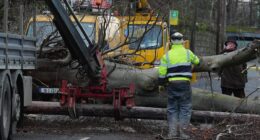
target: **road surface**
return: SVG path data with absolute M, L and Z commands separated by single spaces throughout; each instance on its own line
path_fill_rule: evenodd
M 167 127 L 166 121 L 154 120 L 127 119 L 120 121 L 115 121 L 114 118 L 85 117 L 81 117 L 75 120 L 71 119 L 67 116 L 59 115 L 38 115 L 30 114 L 25 116 L 24 122 L 22 128 L 18 128 L 18 133 L 14 135 L 13 140 L 151 140 L 155 139 L 156 135 L 160 134 L 166 131 Z
M 55 134 L 31 133 L 18 133 L 18 134 L 14 136 L 14 140 L 152 140 L 156 138 L 154 137 L 141 135 L 131 134 L 127 134 L 113 133 L 105 134 L 101 133 L 97 134 L 77 134 L 77 133 L 73 135 L 61 134 Z

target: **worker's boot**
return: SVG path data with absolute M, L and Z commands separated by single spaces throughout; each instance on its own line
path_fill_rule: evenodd
M 174 138 L 178 137 L 177 130 L 176 129 L 173 129 L 169 130 L 167 137 L 168 138 Z
M 176 121 L 169 123 L 169 128 L 167 138 L 169 139 L 173 139 L 177 137 L 178 137 L 178 130 L 177 132 L 178 128 L 178 125 Z
M 184 131 L 187 129 L 183 128 L 180 128 L 180 139 L 190 139 L 191 137 Z

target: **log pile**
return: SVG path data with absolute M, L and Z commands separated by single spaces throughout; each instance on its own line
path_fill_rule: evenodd
M 164 120 L 167 118 L 166 115 L 166 108 L 162 108 L 144 107 L 137 106 L 130 109 L 125 108 L 127 107 L 122 107 L 120 113 L 121 118 L 129 118 L 150 119 Z M 207 111 L 203 111 L 193 110 L 192 115 L 192 119 L 208 119 L 221 120 L 230 118 L 238 120 L 247 119 L 251 119 L 260 120 L 260 115 L 246 114 L 235 113 L 221 112 Z M 40 102 L 35 101 L 33 104 L 25 109 L 25 113 L 32 114 L 37 114 L 58 115 L 68 115 L 68 112 L 66 107 L 62 107 L 58 102 Z M 77 107 L 78 114 L 81 116 L 86 116 L 107 117 L 114 117 L 114 109 L 112 105 L 106 105 L 108 104 L 102 105 L 78 104 Z

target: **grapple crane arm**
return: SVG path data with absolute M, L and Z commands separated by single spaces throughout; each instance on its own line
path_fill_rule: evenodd
M 54 16 L 54 17 L 53 21 L 61 35 L 66 45 L 74 58 L 78 59 L 80 64 L 83 66 L 86 71 L 89 78 L 93 78 L 99 75 L 100 66 L 96 54 L 91 54 L 90 50 L 93 48 L 93 43 L 89 42 L 88 41 L 89 45 L 87 45 L 80 33 L 77 29 L 74 24 L 71 20 L 69 15 L 61 3 L 60 0 L 45 0 L 50 10 Z

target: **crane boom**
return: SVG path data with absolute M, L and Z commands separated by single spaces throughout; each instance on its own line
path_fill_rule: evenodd
M 54 17 L 53 21 L 61 35 L 66 45 L 70 51 L 73 57 L 78 59 L 80 64 L 81 64 L 86 71 L 88 76 L 91 78 L 96 78 L 99 74 L 100 65 L 98 60 L 96 54 L 91 54 L 90 50 L 94 47 L 92 43 L 88 42 L 89 45 L 86 44 L 79 31 L 75 26 L 71 20 L 68 13 L 67 13 L 65 9 L 61 3 L 60 0 L 45 0 L 50 10 L 54 16 Z
M 95 50 L 94 49 L 94 53 L 91 53 L 94 48 L 98 48 L 93 45 L 89 40 L 87 35 L 83 33 L 84 31 L 81 27 L 80 23 L 75 19 L 78 27 L 75 27 L 68 14 L 63 6 L 59 0 L 45 0 L 54 17 L 53 21 L 61 35 L 66 45 L 73 56 L 78 59 L 80 63 L 83 67 L 87 74 L 90 79 L 88 85 L 84 86 L 70 85 L 67 80 L 62 80 L 60 91 L 61 98 L 60 102 L 61 106 L 66 106 L 68 109 L 69 115 L 74 118 L 78 117 L 76 106 L 77 100 L 83 99 L 87 101 L 89 98 L 102 99 L 106 98 L 108 99 L 112 99 L 114 108 L 115 116 L 116 119 L 120 119 L 120 111 L 122 104 L 130 108 L 135 105 L 133 100 L 134 94 L 134 85 L 130 83 L 129 87 L 121 87 L 110 90 L 108 90 L 107 86 L 108 82 L 107 79 L 108 75 L 106 67 L 104 62 L 99 51 Z M 83 40 L 82 35 L 87 39 L 89 45 Z M 72 14 L 73 14 L 69 7 L 65 0 L 65 4 Z

